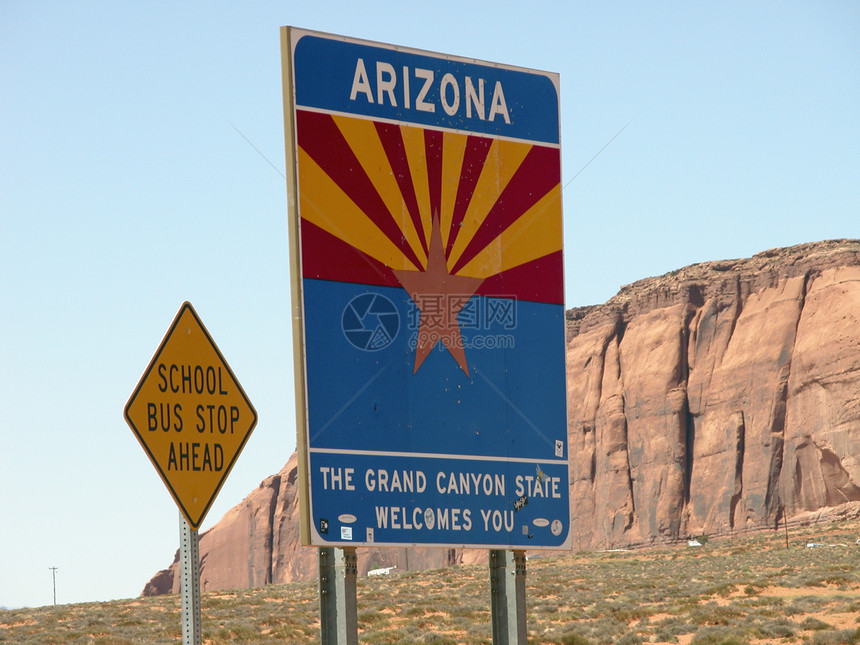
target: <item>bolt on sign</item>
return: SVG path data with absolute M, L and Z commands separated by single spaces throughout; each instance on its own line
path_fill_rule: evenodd
M 125 407 L 125 418 L 173 497 L 183 515 L 193 529 L 198 529 L 257 422 L 257 413 L 238 381 L 190 303 L 184 302 Z
M 555 74 L 285 27 L 281 30 L 290 221 L 303 543 L 317 545 L 460 545 L 487 548 L 567 548 L 569 544 L 569 492 L 565 381 L 559 102 L 559 83 Z

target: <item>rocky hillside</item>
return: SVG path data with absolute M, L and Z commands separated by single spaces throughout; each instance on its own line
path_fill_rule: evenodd
M 567 311 L 568 431 L 570 444 L 573 547 L 578 550 L 670 541 L 701 534 L 715 535 L 774 527 L 784 519 L 799 521 L 860 510 L 860 240 L 836 240 L 767 251 L 746 259 L 702 263 L 626 286 L 606 304 Z M 267 479 L 200 539 L 201 587 L 208 590 L 285 582 L 316 577 L 316 550 L 298 547 L 296 464 L 294 455 L 281 472 Z M 359 549 L 359 573 L 381 566 L 418 569 L 485 560 L 486 552 L 436 549 Z M 146 584 L 144 596 L 178 591 L 177 561 Z

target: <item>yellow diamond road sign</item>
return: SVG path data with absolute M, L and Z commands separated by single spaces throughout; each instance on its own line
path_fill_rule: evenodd
M 125 407 L 125 417 L 191 527 L 198 529 L 257 422 L 256 411 L 190 303 L 184 302 Z

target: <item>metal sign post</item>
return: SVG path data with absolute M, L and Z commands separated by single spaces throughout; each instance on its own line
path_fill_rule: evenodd
M 356 594 L 357 560 L 355 548 L 322 547 L 318 549 L 321 629 L 321 645 L 358 645 L 357 629 L 357 611 Z
M 202 645 L 201 623 L 200 573 L 199 564 L 199 538 L 198 531 L 190 526 L 184 515 L 180 512 L 180 555 L 181 577 L 182 633 L 182 645 Z
M 526 595 L 525 590 L 526 568 L 525 552 L 518 550 L 489 550 L 489 563 L 491 602 L 491 614 L 493 641 L 494 645 L 527 645 Z

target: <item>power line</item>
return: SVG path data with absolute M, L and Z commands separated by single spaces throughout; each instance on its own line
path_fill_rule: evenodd
M 285 174 L 270 160 L 254 144 L 251 140 L 232 123 L 228 122 L 231 126 L 268 164 L 282 177 L 286 180 Z

